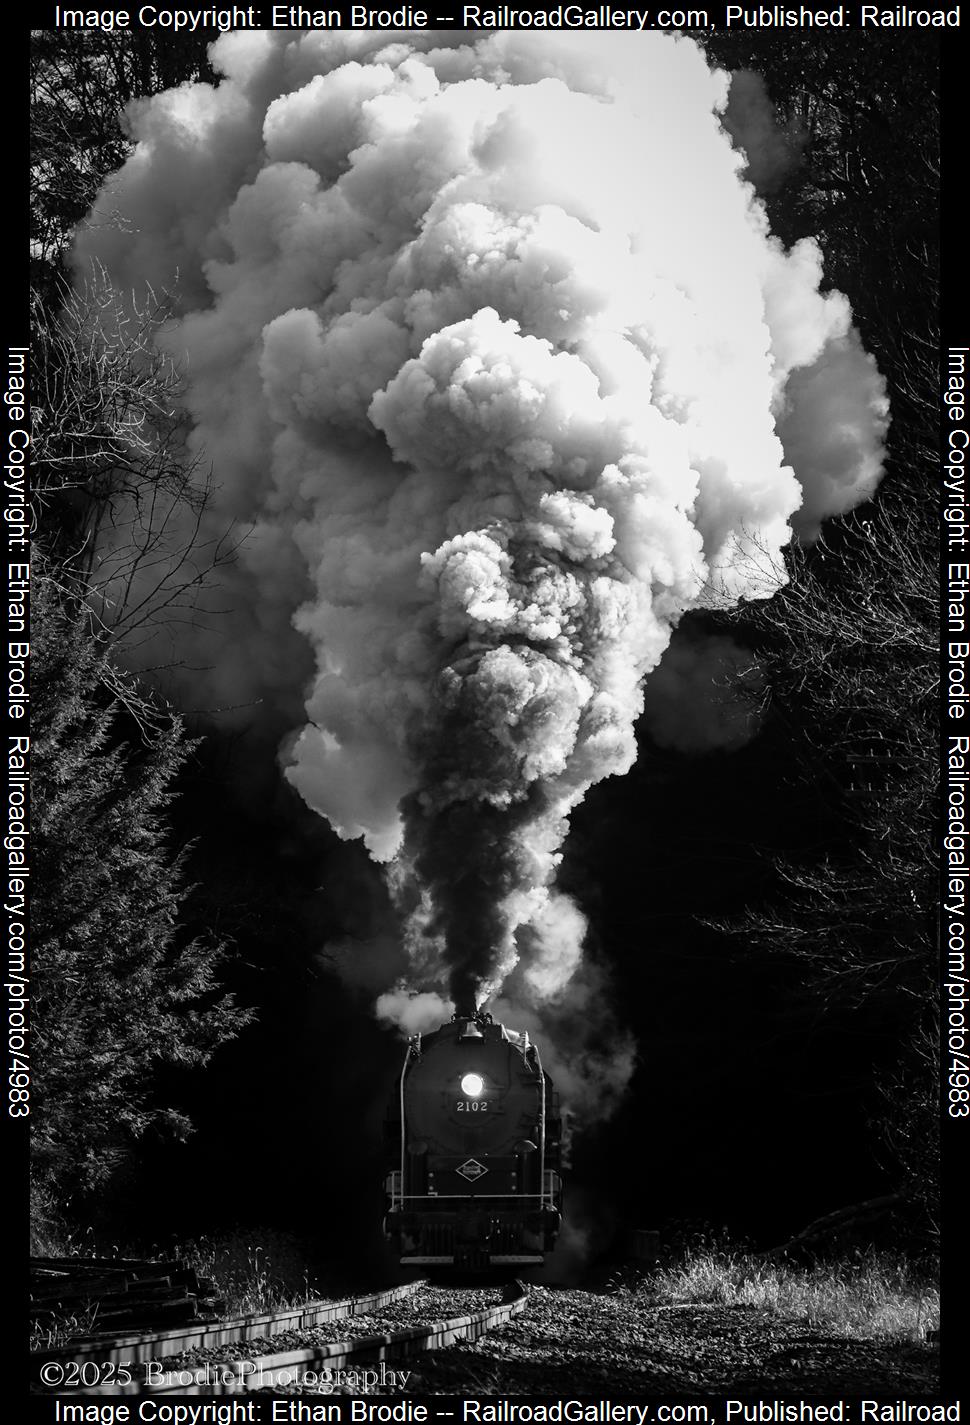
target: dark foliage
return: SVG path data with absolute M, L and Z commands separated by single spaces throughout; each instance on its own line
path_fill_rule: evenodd
M 815 785 L 816 796 L 827 805 L 834 834 L 807 858 L 777 858 L 774 864 L 784 893 L 774 907 L 752 910 L 737 926 L 748 942 L 796 955 L 829 1004 L 847 1009 L 872 996 L 905 1015 L 912 1009 L 906 999 L 927 1000 L 937 977 L 931 929 L 935 898 L 933 839 L 937 781 L 936 734 L 938 632 L 934 549 L 925 529 L 925 513 L 888 491 L 866 514 L 848 518 L 810 552 L 794 550 L 789 557 L 790 584 L 771 600 L 743 611 L 737 618 L 749 639 L 757 638 L 757 659 L 766 681 L 764 714 L 781 722 L 790 738 L 798 777 Z
M 218 989 L 216 974 L 227 948 L 217 941 L 187 935 L 180 924 L 185 852 L 173 854 L 166 843 L 165 813 L 172 796 L 172 781 L 192 749 L 176 719 L 166 720 L 147 746 L 126 738 L 124 711 L 105 697 L 101 644 L 91 634 L 86 616 L 61 599 L 54 581 L 40 566 L 36 577 L 33 652 L 34 893 L 33 983 L 35 1088 L 32 1161 L 37 1180 L 62 1197 L 103 1186 L 140 1136 L 153 1126 L 184 1135 L 188 1120 L 156 1101 L 152 1085 L 160 1064 L 200 1065 L 252 1017 Z
M 128 103 L 188 79 L 211 79 L 206 50 L 213 32 L 175 37 L 140 29 L 36 31 L 31 46 L 32 415 L 36 522 L 32 664 L 35 891 L 33 1004 L 37 1074 L 33 1126 L 34 1200 L 60 1212 L 71 1197 L 109 1187 L 139 1139 L 189 1132 L 186 1112 L 167 1106 L 185 1096 L 174 1068 L 200 1066 L 251 1019 L 220 986 L 228 944 L 183 923 L 195 917 L 186 880 L 187 849 L 171 850 L 169 829 L 176 783 L 195 747 L 178 721 L 119 666 L 118 647 L 167 621 L 193 616 L 197 588 L 224 555 L 199 540 L 207 483 L 184 450 L 177 370 L 154 346 L 153 333 L 166 314 L 164 295 L 139 309 L 96 272 L 82 291 L 65 281 L 65 260 L 74 231 L 107 176 L 129 152 L 124 116 Z
M 885 482 L 870 505 L 827 527 L 818 545 L 788 554 L 789 586 L 768 603 L 748 606 L 727 619 L 752 647 L 765 680 L 763 713 L 790 741 L 793 783 L 808 788 L 825 811 L 829 834 L 815 846 L 771 856 L 775 895 L 722 927 L 746 944 L 793 960 L 816 1002 L 851 1025 L 857 1017 L 895 1036 L 901 1063 L 880 1078 L 884 1107 L 874 1117 L 879 1153 L 898 1186 L 930 1226 L 938 1220 L 938 1059 L 930 1029 L 937 978 L 934 921 L 936 866 L 933 843 L 939 769 L 937 751 L 938 568 L 933 479 L 936 443 L 939 163 L 939 43 L 925 35 L 905 47 L 889 36 L 854 35 L 852 46 L 816 34 L 791 38 L 716 35 L 707 45 L 710 56 L 729 68 L 752 68 L 763 74 L 782 126 L 800 125 L 805 148 L 781 189 L 767 200 L 773 227 L 790 241 L 809 232 L 820 237 L 829 281 L 848 293 L 864 337 L 888 383 L 892 415 Z

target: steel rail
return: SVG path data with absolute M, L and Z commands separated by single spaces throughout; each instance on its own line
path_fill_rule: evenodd
M 370 1363 L 397 1359 L 428 1350 L 446 1347 L 459 1340 L 475 1340 L 493 1328 L 506 1323 L 526 1306 L 529 1290 L 520 1282 L 516 1293 L 512 1298 L 474 1313 L 432 1323 L 359 1338 L 321 1344 L 274 1354 L 205 1362 L 172 1369 L 148 1382 L 147 1375 L 126 1384 L 96 1386 L 65 1392 L 72 1399 L 91 1396 L 145 1395 L 214 1396 L 240 1394 L 292 1384 L 311 1372 L 334 1371 L 354 1361 Z
M 197 1349 L 230 1344 L 250 1337 L 277 1334 L 289 1330 L 306 1330 L 325 1322 L 365 1314 L 407 1297 L 425 1285 L 422 1279 L 364 1296 L 331 1301 L 317 1300 L 273 1313 L 254 1314 L 203 1324 L 194 1324 L 148 1333 L 85 1339 L 31 1351 L 31 1362 L 38 1362 L 96 1358 L 100 1364 L 137 1364 Z

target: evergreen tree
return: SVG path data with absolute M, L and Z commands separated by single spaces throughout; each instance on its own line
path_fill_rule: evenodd
M 193 748 L 177 719 L 167 719 L 141 744 L 124 736 L 128 712 L 105 691 L 119 675 L 105 670 L 103 648 L 91 634 L 82 608 L 73 608 L 41 566 L 35 586 L 32 701 L 34 890 L 33 992 L 35 1089 L 32 1146 L 35 1181 L 62 1198 L 74 1188 L 88 1191 L 104 1184 L 135 1142 L 151 1127 L 164 1126 L 182 1135 L 190 1128 L 185 1116 L 157 1102 L 156 1073 L 163 1064 L 200 1065 L 251 1019 L 220 987 L 215 976 L 227 947 L 206 935 L 190 937 L 179 919 L 185 896 L 185 850 L 173 855 L 166 842 L 165 810 L 173 795 L 173 780 Z

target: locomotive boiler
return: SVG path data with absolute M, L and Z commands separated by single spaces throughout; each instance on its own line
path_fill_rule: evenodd
M 439 1265 L 470 1269 L 541 1263 L 556 1241 L 562 1210 L 562 1124 L 556 1091 L 528 1034 L 515 1032 L 481 1012 L 458 1015 L 435 1031 L 409 1039 L 397 1090 L 385 1123 L 388 1166 L 384 1231 L 404 1265 Z

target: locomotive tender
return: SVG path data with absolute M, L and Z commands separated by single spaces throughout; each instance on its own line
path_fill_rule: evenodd
M 490 1014 L 460 1014 L 434 1032 L 409 1039 L 396 1096 L 384 1125 L 389 1171 L 384 1184 L 389 1203 L 383 1227 L 403 1265 L 443 1265 L 469 1269 L 541 1263 L 556 1241 L 562 1210 L 562 1128 L 557 1095 L 529 1036 L 493 1022 Z

